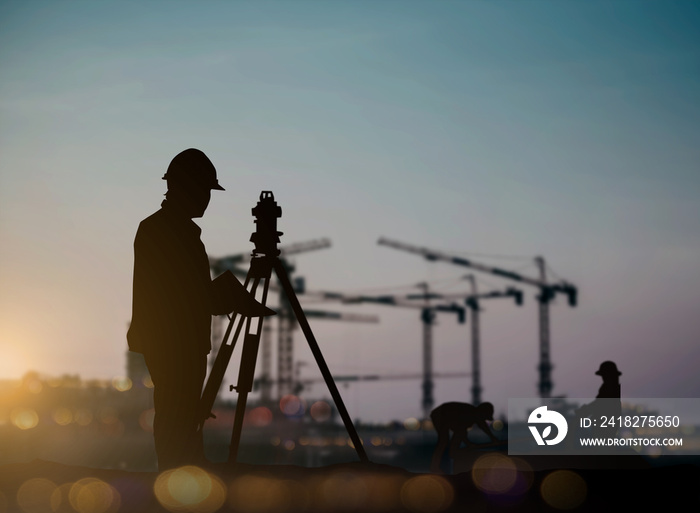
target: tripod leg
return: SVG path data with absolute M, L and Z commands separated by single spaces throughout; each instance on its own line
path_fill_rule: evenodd
M 345 406 L 332 376 L 323 356 L 294 290 L 290 282 L 287 272 L 279 259 L 275 258 L 274 263 L 274 269 L 291 305 L 300 326 L 305 336 L 310 348 L 324 379 L 357 453 L 362 462 L 370 462 L 364 448 Z
M 241 359 L 241 363 L 238 381 L 236 388 L 238 395 L 234 420 L 234 424 L 231 439 L 228 462 L 233 463 L 237 460 L 243 421 L 247 403 L 247 397 L 252 388 L 260 338 L 256 333 L 246 333 L 244 343 Z
M 235 463 L 237 459 L 244 416 L 246 408 L 248 394 L 252 389 L 255 371 L 257 357 L 264 319 L 262 316 L 258 321 L 257 327 L 255 333 L 250 333 L 251 321 L 249 317 L 246 323 L 246 332 L 244 340 L 237 386 L 235 388 L 238 394 L 238 399 L 236 407 L 228 461 L 229 464 Z M 261 277 L 265 280 L 261 303 L 265 306 L 267 299 L 271 272 L 271 268 L 268 266 L 265 276 Z
M 224 378 L 225 373 L 245 320 L 243 316 L 235 313 L 229 323 L 203 391 L 200 402 L 200 420 L 199 429 L 201 430 L 205 421 L 210 415 L 219 390 Z M 251 293 L 254 294 L 261 278 L 255 277 L 252 284 Z M 238 321 L 233 339 L 230 344 L 227 344 L 232 329 L 236 321 Z M 247 287 L 250 280 L 251 272 L 248 273 L 243 287 Z

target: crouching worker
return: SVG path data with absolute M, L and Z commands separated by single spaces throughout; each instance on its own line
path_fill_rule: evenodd
M 448 444 L 450 457 L 454 456 L 463 441 L 464 445 L 470 446 L 468 438 L 468 429 L 475 424 L 490 437 L 492 442 L 498 442 L 498 439 L 494 436 L 486 422 L 493 420 L 494 407 L 491 403 L 485 402 L 476 407 L 468 403 L 454 402 L 448 402 L 437 407 L 430 414 L 431 420 L 438 436 L 437 445 L 431 461 L 431 472 L 439 473 L 442 459 Z M 453 434 L 450 442 L 450 430 Z
M 204 153 L 195 149 L 188 149 L 177 155 L 171 162 L 165 175 L 168 189 L 160 209 L 140 223 L 134 242 L 134 264 L 132 318 L 127 337 L 130 350 L 143 354 L 154 385 L 154 441 L 160 470 L 191 464 L 205 463 L 201 431 L 197 431 L 200 399 L 207 368 L 207 356 L 211 348 L 211 316 L 235 311 L 248 316 L 270 315 L 274 313 L 254 299 L 232 273 L 227 272 L 212 281 L 208 257 L 200 237 L 201 230 L 192 220 L 202 217 L 209 203 L 212 190 L 224 190 L 218 182 L 214 166 Z

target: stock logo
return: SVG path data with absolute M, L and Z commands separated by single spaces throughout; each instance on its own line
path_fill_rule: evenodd
M 568 429 L 568 425 L 564 416 L 557 412 L 552 410 L 547 410 L 547 406 L 541 406 L 532 411 L 528 419 L 528 424 L 548 424 L 541 433 L 537 426 L 530 425 L 528 426 L 538 445 L 555 445 L 561 442 L 566 436 Z M 557 435 L 553 438 L 549 439 L 552 431 L 552 423 L 557 429 Z

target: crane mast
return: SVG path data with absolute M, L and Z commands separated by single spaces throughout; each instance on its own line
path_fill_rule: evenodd
M 476 270 L 537 287 L 541 290 L 537 297 L 539 304 L 539 352 L 540 362 L 538 366 L 539 377 L 538 390 L 541 398 L 550 397 L 553 386 L 551 378 L 552 365 L 550 355 L 549 305 L 557 293 L 562 293 L 566 295 L 570 306 L 576 307 L 578 291 L 576 287 L 568 282 L 548 283 L 546 278 L 544 258 L 538 256 L 535 260 L 540 270 L 540 278 L 537 279 L 521 275 L 518 273 L 474 262 L 468 259 L 432 250 L 387 239 L 383 237 L 379 239 L 378 244 L 420 255 L 431 261 L 441 261 L 472 268 Z
M 479 314 L 480 310 L 478 302 L 475 298 L 478 294 L 477 284 L 473 275 L 468 276 L 471 285 L 472 295 L 475 299 L 466 299 L 466 304 L 470 307 L 471 313 L 471 332 L 472 342 L 471 346 L 472 354 L 472 385 L 471 389 L 472 397 L 472 405 L 479 405 L 481 402 L 481 394 L 482 390 L 480 376 L 480 339 Z
M 425 296 L 413 295 L 405 296 L 409 299 L 426 298 L 435 299 L 464 299 L 466 305 L 471 312 L 471 352 L 472 374 L 472 404 L 477 405 L 481 403 L 482 399 L 481 394 L 482 390 L 480 375 L 481 375 L 480 354 L 480 308 L 479 301 L 485 299 L 508 297 L 514 297 L 516 305 L 522 305 L 523 295 L 521 291 L 515 288 L 509 287 L 504 291 L 494 291 L 486 293 L 479 293 L 477 288 L 475 279 L 473 275 L 469 275 L 465 277 L 470 280 L 472 293 L 468 295 L 457 293 L 448 294 L 432 293 Z
M 432 330 L 437 312 L 448 312 L 457 313 L 459 323 L 465 322 L 465 308 L 455 304 L 430 304 L 429 299 L 435 295 L 429 293 L 427 284 L 422 283 L 418 285 L 423 289 L 423 294 L 402 298 L 390 295 L 376 296 L 353 296 L 343 297 L 337 294 L 325 293 L 325 297 L 331 299 L 340 299 L 347 303 L 368 302 L 387 305 L 420 309 L 423 335 L 422 340 L 423 364 L 423 374 L 421 407 L 423 412 L 423 418 L 428 419 L 434 404 L 433 390 L 434 386 L 433 377 L 433 343 Z M 423 299 L 423 304 L 416 303 L 415 299 Z

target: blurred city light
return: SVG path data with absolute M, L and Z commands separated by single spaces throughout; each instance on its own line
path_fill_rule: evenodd
M 81 479 L 72 485 L 69 490 L 68 497 L 70 504 L 77 513 L 110 513 L 118 511 L 121 505 L 121 498 L 119 493 L 109 484 L 99 479 L 90 477 Z
M 408 417 L 404 422 L 404 427 L 408 430 L 418 430 L 420 427 L 420 421 L 417 419 L 413 417 Z
M 153 431 L 153 423 L 155 415 L 155 410 L 152 408 L 140 412 L 142 413 L 139 416 L 139 424 L 142 429 L 147 432 L 152 433 Z
M 294 395 L 289 394 L 284 396 L 280 399 L 280 409 L 282 413 L 289 417 L 293 417 L 300 416 L 304 414 L 305 408 L 303 401 L 298 397 Z
M 66 408 L 62 407 L 55 410 L 52 416 L 55 423 L 59 425 L 64 426 L 71 424 L 73 421 L 73 415 L 71 411 Z
M 33 409 L 20 407 L 12 410 L 10 414 L 10 419 L 13 424 L 20 429 L 24 430 L 31 429 L 37 426 L 39 419 L 37 412 Z
M 154 485 L 154 492 L 157 499 L 163 507 L 169 511 L 184 511 L 194 513 L 211 513 L 219 509 L 226 501 L 226 488 L 219 478 L 196 466 L 184 466 L 179 468 L 166 471 L 159 475 Z
M 244 513 L 282 513 L 305 510 L 308 503 L 308 494 L 296 482 L 274 478 L 264 473 L 249 475 L 244 475 L 235 479 L 229 488 L 229 505 L 237 511 Z
M 586 498 L 587 492 L 587 486 L 583 478 L 578 474 L 570 470 L 556 470 L 546 476 L 542 482 L 540 489 L 541 495 L 545 502 L 553 508 L 564 510 L 574 509 L 582 505 Z
M 262 427 L 267 426 L 271 423 L 273 419 L 273 415 L 271 410 L 264 406 L 260 406 L 249 411 L 245 416 L 245 420 L 250 424 L 257 427 Z
M 132 381 L 128 377 L 122 376 L 117 376 L 112 381 L 112 385 L 117 391 L 124 392 L 130 390 L 132 387 Z
M 311 417 L 318 422 L 322 422 L 326 421 L 330 418 L 331 414 L 331 408 L 329 404 L 325 401 L 317 401 L 312 404 L 310 411 Z
M 368 493 L 368 488 L 365 482 L 360 477 L 353 473 L 349 472 L 337 472 L 332 474 L 323 481 L 319 488 L 319 498 L 332 509 L 337 509 L 340 505 L 344 510 L 355 511 L 361 511 L 365 509 Z
M 507 492 L 515 485 L 517 476 L 517 469 L 515 464 L 511 459 L 504 455 L 497 453 L 490 453 L 479 457 L 474 463 L 471 474 L 474 484 L 481 490 L 487 493 L 496 494 L 501 494 Z
M 454 498 L 454 491 L 451 484 L 442 477 L 434 475 L 421 475 L 412 478 L 405 482 L 401 489 L 400 495 L 402 504 L 410 511 L 416 513 L 436 513 L 445 510 L 451 506 Z
M 25 513 L 36 513 L 56 511 L 60 504 L 60 496 L 53 495 L 58 487 L 51 481 L 44 478 L 33 478 L 23 483 L 19 488 L 16 495 L 18 507 Z

